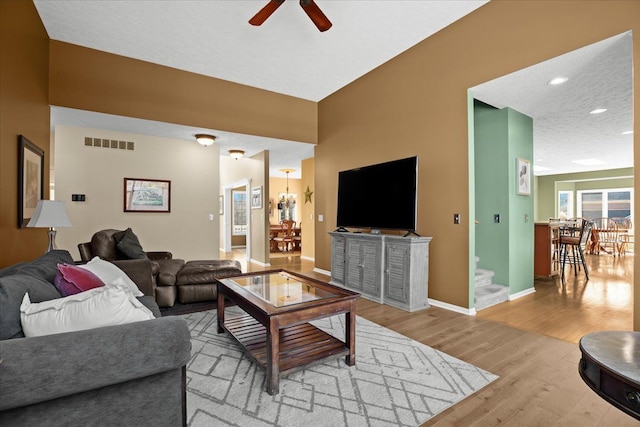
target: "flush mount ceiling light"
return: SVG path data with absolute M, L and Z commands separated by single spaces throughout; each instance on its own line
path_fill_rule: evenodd
M 599 114 L 603 113 L 607 111 L 607 109 L 603 108 L 598 108 L 591 111 L 590 110 L 590 114 Z
M 231 157 L 235 160 L 237 160 L 243 157 L 245 153 L 243 150 L 235 149 L 233 149 L 228 152 L 230 156 Z
M 622 135 L 630 135 L 634 133 L 634 131 L 630 130 L 628 131 L 626 131 L 622 132 Z
M 208 146 L 212 145 L 215 141 L 216 137 L 212 135 L 204 134 L 196 134 L 195 137 L 197 142 L 203 146 Z
M 556 77 L 547 82 L 548 85 L 560 85 L 568 81 L 568 78 L 566 77 Z

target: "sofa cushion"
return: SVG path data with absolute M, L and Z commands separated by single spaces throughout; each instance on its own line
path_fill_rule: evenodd
M 0 270 L 0 277 L 8 276 L 20 273 L 21 274 L 29 274 L 29 275 L 41 278 L 53 284 L 54 279 L 58 272 L 57 267 L 57 263 L 64 263 L 73 264 L 74 262 L 70 254 L 65 250 L 53 250 L 44 254 L 32 261 L 16 264 Z
M 0 340 L 24 337 L 20 320 L 20 306 L 24 296 L 28 291 L 31 301 L 36 302 L 40 302 L 60 298 L 61 295 L 53 284 L 43 279 L 26 274 L 12 274 L 14 275 L 0 277 Z
M 66 264 L 58 264 L 58 273 L 54 280 L 54 284 L 62 296 L 67 296 L 90 290 L 91 289 L 104 286 L 105 284 L 100 278 L 90 271 L 74 265 Z
M 97 256 L 103 259 L 110 260 L 121 259 L 122 257 L 118 251 L 116 246 L 117 244 L 114 234 L 119 232 L 119 230 L 111 229 L 106 229 L 94 233 L 91 239 L 91 249 L 93 256 Z
M 31 303 L 28 292 L 24 295 L 20 310 L 21 323 L 25 336 L 30 337 L 76 331 L 154 319 L 152 312 L 133 296 L 129 287 L 121 278 L 117 278 L 113 283 L 66 297 L 38 303 Z
M 151 311 L 154 316 L 154 317 L 158 318 L 162 317 L 159 307 L 154 297 L 145 295 L 141 297 L 137 297 L 135 298 L 139 301 L 146 307 Z
M 118 278 L 122 278 L 125 283 L 130 287 L 134 296 L 142 296 L 144 295 L 137 286 L 122 270 L 112 263 L 101 259 L 96 256 L 92 260 L 85 264 L 78 266 L 81 268 L 87 269 L 93 273 L 105 283 L 110 283 Z
M 116 246 L 118 250 L 128 257 L 132 259 L 148 259 L 148 257 L 144 251 L 140 243 L 138 237 L 134 233 L 131 228 L 127 228 L 127 229 L 121 232 L 115 233 L 113 236 L 116 241 Z
M 241 274 L 241 266 L 239 262 L 235 260 L 195 260 L 187 262 L 177 275 L 176 284 L 178 286 L 200 284 L 208 284 L 215 283 L 215 279 L 227 276 Z
M 181 259 L 161 259 L 163 260 L 152 261 L 158 265 L 157 282 L 157 286 L 175 286 L 176 280 L 178 274 L 185 264 L 185 261 Z

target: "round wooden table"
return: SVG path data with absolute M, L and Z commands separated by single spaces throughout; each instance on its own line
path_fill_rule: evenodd
M 586 384 L 605 400 L 635 418 L 640 420 L 640 332 L 614 331 L 608 331 L 588 334 L 581 338 L 579 344 L 582 355 L 579 365 L 579 373 Z

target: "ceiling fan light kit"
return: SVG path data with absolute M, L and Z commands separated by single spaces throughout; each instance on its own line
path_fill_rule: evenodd
M 299 4 L 312 21 L 315 24 L 319 31 L 323 32 L 331 28 L 332 24 L 316 3 L 314 0 L 299 0 Z M 270 0 L 258 13 L 249 20 L 250 25 L 261 26 L 284 2 L 284 0 Z

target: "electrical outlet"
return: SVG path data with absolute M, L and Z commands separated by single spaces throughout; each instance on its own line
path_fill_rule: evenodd
M 500 223 L 501 221 L 500 214 L 494 214 L 494 223 Z
M 454 224 L 460 224 L 460 214 L 456 213 L 454 215 Z

